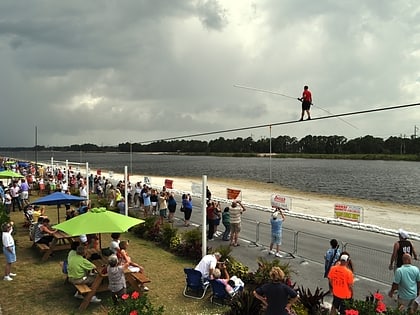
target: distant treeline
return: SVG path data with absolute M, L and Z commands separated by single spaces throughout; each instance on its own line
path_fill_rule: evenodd
M 315 136 L 309 135 L 299 140 L 295 137 L 285 136 L 280 136 L 271 139 L 271 152 L 274 154 L 303 154 L 342 155 L 362 154 L 385 155 L 420 155 L 420 138 L 389 137 L 385 140 L 381 138 L 375 137 L 369 135 L 349 140 L 342 136 Z M 111 152 L 158 152 L 181 153 L 204 154 L 222 154 L 226 153 L 233 154 L 262 154 L 270 152 L 270 138 L 263 138 L 255 141 L 250 137 L 244 138 L 226 139 L 222 137 L 211 141 L 185 140 L 159 141 L 147 144 L 125 142 L 114 146 L 98 146 L 94 144 L 76 144 L 68 146 L 61 146 L 47 147 L 43 146 L 19 148 L 0 148 L 0 150 L 17 151 L 29 150 L 48 151 L 52 150 L 57 151 Z

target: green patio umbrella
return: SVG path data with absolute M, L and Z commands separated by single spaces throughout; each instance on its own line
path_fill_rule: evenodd
M 54 228 L 63 231 L 71 236 L 76 236 L 84 234 L 111 233 L 120 233 L 125 232 L 130 228 L 144 222 L 144 220 L 139 219 L 127 216 L 121 214 L 106 210 L 106 208 L 94 208 L 84 214 L 82 214 L 64 222 L 55 225 Z
M 0 171 L 0 179 L 7 179 L 20 178 L 24 178 L 24 176 L 18 173 L 14 172 L 10 170 Z

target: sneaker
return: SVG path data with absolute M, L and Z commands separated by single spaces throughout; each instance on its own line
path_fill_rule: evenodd
M 8 281 L 12 281 L 13 279 L 9 276 L 4 276 L 3 280 Z
M 270 250 L 269 253 L 269 255 L 274 255 L 277 253 L 273 250 Z
M 95 296 L 94 295 L 91 299 L 91 302 L 94 303 L 100 303 L 101 301 L 101 299 L 100 299 Z
M 18 275 L 14 273 L 9 273 L 9 274 L 10 277 L 14 277 Z
M 144 291 L 146 292 L 150 290 L 149 289 L 147 286 L 144 286 L 143 288 L 143 292 Z
M 80 299 L 84 299 L 84 296 L 78 293 L 78 291 L 76 291 L 76 294 L 75 292 L 74 297 Z
M 282 255 L 278 252 L 274 254 L 276 255 L 275 256 L 280 258 L 284 256 Z

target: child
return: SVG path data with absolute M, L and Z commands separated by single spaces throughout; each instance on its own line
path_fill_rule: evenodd
M 124 274 L 124 269 L 128 267 L 128 262 L 123 265 L 119 264 L 117 256 L 113 254 L 113 255 L 109 256 L 107 269 L 109 284 L 108 288 L 112 293 L 112 298 L 115 304 L 119 298 L 124 294 L 126 294 L 126 282 Z

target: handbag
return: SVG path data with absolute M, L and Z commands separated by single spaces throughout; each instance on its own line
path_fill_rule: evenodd
M 182 205 L 180 209 L 181 212 L 185 212 L 185 209 Z

